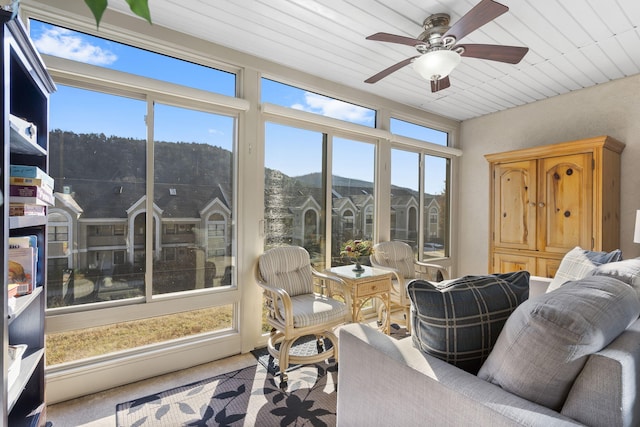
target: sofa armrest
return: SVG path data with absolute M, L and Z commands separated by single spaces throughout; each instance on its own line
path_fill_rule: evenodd
M 337 424 L 342 427 L 359 426 L 387 426 L 391 425 L 414 426 L 436 425 L 467 426 L 489 425 L 494 426 L 557 426 L 582 425 L 549 409 L 523 399 L 436 358 L 424 354 L 413 347 L 410 337 L 398 341 L 362 324 L 350 324 L 340 328 L 337 417 Z
M 546 293 L 548 287 L 553 279 L 551 278 L 539 276 L 534 276 L 530 276 L 529 297 L 530 298 Z
M 591 426 L 640 426 L 640 400 L 637 395 L 640 385 L 640 321 L 636 320 L 633 324 L 605 348 L 589 357 L 583 369 L 573 385 L 561 411 L 564 414 Z

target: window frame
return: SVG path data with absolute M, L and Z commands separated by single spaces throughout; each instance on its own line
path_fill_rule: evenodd
M 450 150 L 451 147 L 435 146 L 444 148 L 438 151 L 432 144 L 406 137 L 399 137 L 390 145 L 390 154 L 389 161 L 391 161 L 391 151 L 395 149 L 419 155 L 419 167 L 418 192 L 420 196 L 417 221 L 418 221 L 417 240 L 418 248 L 423 248 L 425 244 L 424 238 L 425 232 L 431 229 L 431 223 L 430 219 L 432 214 L 431 209 L 425 211 L 424 189 L 425 169 L 425 156 L 432 156 L 447 159 L 450 163 L 448 170 L 448 190 L 447 201 L 449 205 L 448 210 L 448 216 L 449 226 L 445 238 L 449 245 L 447 256 L 435 258 L 429 258 L 429 262 L 434 262 L 448 268 L 452 268 L 455 257 L 456 249 L 453 238 L 454 228 L 452 225 L 455 199 L 452 196 L 455 185 L 455 178 L 454 170 L 457 158 L 462 154 L 461 150 L 456 149 Z M 424 251 L 418 250 L 418 260 L 424 260 Z M 387 216 L 391 217 L 390 212 Z
M 160 102 L 164 104 L 234 117 L 237 129 L 243 113 L 249 109 L 249 102 L 243 99 L 233 98 L 192 88 L 183 88 L 172 83 L 161 84 L 155 80 L 47 55 L 42 55 L 48 66 L 48 70 L 56 83 L 80 89 L 98 92 L 140 100 L 146 102 L 148 107 L 147 114 L 152 116 L 154 102 Z M 222 306 L 232 304 L 237 307 L 240 299 L 240 292 L 237 287 L 221 289 L 212 288 L 193 291 L 188 294 L 172 295 L 173 294 L 151 295 L 150 286 L 148 294 L 142 298 L 109 302 L 99 309 L 80 306 L 71 306 L 46 310 L 47 322 L 47 333 L 56 333 L 80 328 L 108 325 L 116 318 L 120 321 L 138 320 L 158 315 L 170 314 L 218 305 Z M 145 282 L 150 283 L 152 271 L 152 259 L 148 257 Z M 151 239 L 154 221 L 150 218 L 146 218 L 147 236 Z M 147 168 L 147 195 L 152 194 L 153 182 L 148 182 L 151 168 Z M 234 171 L 235 176 L 234 191 L 237 191 L 238 163 L 236 152 Z M 154 159 L 151 144 L 147 144 L 147 164 Z M 151 127 L 147 125 L 147 141 L 153 138 Z M 148 217 L 153 215 L 153 206 L 147 206 Z M 235 314 L 233 324 L 237 331 L 237 314 Z M 238 141 L 236 132 L 234 144 L 237 152 Z M 147 197 L 148 204 L 153 204 L 152 197 Z M 141 304 L 147 307 L 141 310 Z

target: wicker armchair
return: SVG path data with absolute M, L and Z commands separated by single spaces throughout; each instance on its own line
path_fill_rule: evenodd
M 394 278 L 392 281 L 392 287 L 391 298 L 392 310 L 399 307 L 403 310 L 406 323 L 407 332 L 411 333 L 410 318 L 410 300 L 407 293 L 406 285 L 410 280 L 418 278 L 437 281 L 449 279 L 448 272 L 444 267 L 434 264 L 422 262 L 416 260 L 413 251 L 409 245 L 400 241 L 379 242 L 373 247 L 373 253 L 370 257 L 370 262 L 373 267 L 390 270 L 394 273 Z
M 341 279 L 320 273 L 312 268 L 309 254 L 304 248 L 292 246 L 271 248 L 259 257 L 256 270 L 257 282 L 263 288 L 267 313 L 267 322 L 272 328 L 267 346 L 270 355 L 278 359 L 280 370 L 281 388 L 287 388 L 287 376 L 286 371 L 290 363 L 301 364 L 315 363 L 333 357 L 338 360 L 338 340 L 333 331 L 335 327 L 351 321 L 351 301 L 349 289 Z M 300 356 L 289 354 L 292 346 L 298 338 L 315 334 L 318 345 L 318 354 Z M 323 292 L 314 292 L 318 285 L 313 283 L 321 278 Z M 324 338 L 328 338 L 332 344 L 332 348 L 324 348 Z M 333 296 L 341 296 L 334 300 Z

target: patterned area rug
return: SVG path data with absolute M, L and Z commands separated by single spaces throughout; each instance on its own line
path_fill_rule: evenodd
M 288 372 L 288 388 L 283 392 L 279 387 L 279 377 L 273 375 L 278 372 L 277 360 L 269 357 L 265 349 L 252 352 L 259 362 L 252 366 L 116 405 L 117 427 L 191 426 L 334 426 L 336 422 L 337 365 L 333 362 L 289 367 Z M 295 346 L 299 352 L 317 351 L 314 339 L 304 340 Z M 390 335 L 399 340 L 407 336 L 405 328 L 392 323 Z
M 116 410 L 117 427 L 156 426 L 299 426 L 303 425 L 320 426 L 331 426 L 336 424 L 336 407 L 337 367 L 334 363 L 326 364 L 305 365 L 288 373 L 288 388 L 285 392 L 278 388 L 279 378 L 274 378 L 261 363 L 249 367 L 117 405 Z

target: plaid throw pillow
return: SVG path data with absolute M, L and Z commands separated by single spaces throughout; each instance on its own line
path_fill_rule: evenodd
M 414 346 L 424 352 L 441 359 L 475 375 L 491 351 L 509 315 L 524 301 L 528 298 L 530 274 L 526 271 L 482 276 L 467 276 L 436 285 L 424 280 L 418 279 L 409 282 L 407 286 L 412 305 L 412 337 Z

